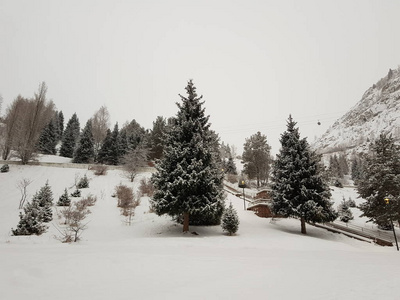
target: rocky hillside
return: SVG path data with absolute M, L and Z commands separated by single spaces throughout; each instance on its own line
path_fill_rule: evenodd
M 314 148 L 319 150 L 320 153 L 327 154 L 341 151 L 345 151 L 348 154 L 356 152 L 367 152 L 369 143 L 379 137 L 381 132 L 387 132 L 392 133 L 393 137 L 400 141 L 400 66 L 395 70 L 389 70 L 388 74 L 367 90 L 360 101 L 348 112 L 334 123 L 313 145 Z

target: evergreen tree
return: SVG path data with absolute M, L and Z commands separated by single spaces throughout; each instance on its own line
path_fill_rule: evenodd
M 64 131 L 64 116 L 62 111 L 61 110 L 58 114 L 58 119 L 57 117 L 58 123 L 58 127 L 57 125 L 58 131 L 58 138 L 59 136 L 58 140 L 62 140 L 63 135 Z
M 45 185 L 33 196 L 32 203 L 37 203 L 39 208 L 41 208 L 43 213 L 42 216 L 43 217 L 42 221 L 45 222 L 49 222 L 51 221 L 53 216 L 52 215 L 53 195 L 50 187 L 47 180 Z
M 37 201 L 32 201 L 31 203 L 27 203 L 24 208 L 24 214 L 20 213 L 19 217 L 20 219 L 16 229 L 12 229 L 12 233 L 14 236 L 23 235 L 33 235 L 31 234 L 40 235 L 46 231 L 47 227 L 43 222 L 43 210 L 39 206 Z
M 119 135 L 118 124 L 116 124 L 112 132 L 108 129 L 107 132 L 106 137 L 101 148 L 99 152 L 98 159 L 100 163 L 112 165 L 118 165 L 120 158 L 121 153 L 120 148 L 121 142 L 120 144 Z
M 270 157 L 270 151 L 271 147 L 268 145 L 266 136 L 261 134 L 262 133 L 258 132 L 249 138 L 245 141 L 242 158 L 244 162 L 244 173 L 247 174 L 250 179 L 255 178 L 257 179 L 257 187 L 259 187 L 261 183 L 266 184 L 269 177 L 271 160 Z
M 84 177 L 82 177 L 79 181 L 77 185 L 77 188 L 81 189 L 84 188 L 89 188 L 89 180 L 86 175 L 85 173 Z
M 150 159 L 159 159 L 161 158 L 163 154 L 164 144 L 164 137 L 167 127 L 165 118 L 158 116 L 155 122 L 153 122 L 153 128 L 150 134 Z
M 223 175 L 219 162 L 219 154 L 215 148 L 215 136 L 209 128 L 210 124 L 202 106 L 204 102 L 201 101 L 202 97 L 197 97 L 196 90 L 192 81 L 189 81 L 186 89 L 188 96 L 187 98 L 180 95 L 182 102 L 177 104 L 179 109 L 172 128 L 168 130 L 165 139 L 164 155 L 156 165 L 156 171 L 151 178 L 156 189 L 152 201 L 153 208 L 158 215 L 168 214 L 174 217 L 183 218 L 183 232 L 189 231 L 189 224 L 192 217 L 197 221 L 219 223 L 224 209 Z
M 394 140 L 391 135 L 385 134 L 381 134 L 379 138 L 375 142 L 370 145 L 371 151 L 364 161 L 365 165 L 362 177 L 358 180 L 357 189 L 360 196 L 367 201 L 360 205 L 362 216 L 366 216 L 372 221 L 382 227 L 386 227 L 390 223 L 390 219 L 395 220 L 400 220 L 400 157 L 399 146 L 395 145 Z M 387 205 L 385 201 L 386 197 L 391 200 Z
M 226 210 L 223 215 L 222 220 L 222 226 L 223 230 L 228 232 L 230 236 L 231 235 L 237 232 L 239 225 L 239 219 L 236 211 L 233 207 L 231 202 L 229 206 Z
M 237 175 L 237 171 L 236 166 L 232 157 L 233 156 L 229 156 L 229 158 L 225 166 L 226 173 L 230 174 Z
M 91 124 L 91 120 L 88 120 L 82 132 L 81 136 L 79 140 L 78 146 L 74 154 L 74 157 L 73 162 L 76 163 L 89 163 L 93 162 L 94 158 L 94 141 L 93 137 Z
M 43 129 L 39 138 L 38 145 L 38 149 L 41 153 L 53 155 L 56 154 L 57 134 L 56 129 L 54 125 L 54 120 L 51 120 L 47 126 Z
M 98 162 L 104 164 L 108 164 L 108 160 L 109 154 L 111 148 L 112 140 L 112 133 L 110 129 L 107 129 L 106 137 L 105 138 L 98 154 Z
M 62 144 L 60 150 L 60 156 L 73 158 L 73 156 L 77 141 L 78 141 L 80 130 L 80 125 L 76 114 L 75 112 L 69 121 L 68 121 L 63 137 Z
M 343 198 L 342 202 L 338 207 L 338 214 L 341 221 L 346 223 L 354 218 L 349 206 L 348 202 Z
M 287 129 L 281 136 L 280 141 L 282 145 L 273 166 L 273 180 L 272 188 L 273 210 L 275 214 L 286 217 L 292 217 L 299 218 L 301 222 L 301 233 L 306 234 L 305 222 L 324 222 L 333 221 L 337 216 L 336 212 L 332 209 L 332 204 L 329 200 L 331 195 L 328 186 L 322 179 L 320 172 L 321 168 L 318 160 L 320 157 L 310 150 L 308 143 L 305 138 L 301 140 L 298 128 L 294 128 L 296 124 L 290 115 L 287 124 Z
M 354 157 L 351 162 L 351 175 L 352 179 L 357 186 L 357 184 L 359 179 L 361 179 L 363 175 L 363 160 L 359 157 Z
M 57 203 L 57 206 L 69 206 L 71 202 L 70 198 L 69 197 L 67 189 L 65 188 L 64 192 L 60 197 Z

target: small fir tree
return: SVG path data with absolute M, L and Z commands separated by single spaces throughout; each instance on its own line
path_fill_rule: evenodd
M 301 140 L 298 128 L 290 115 L 287 124 L 287 129 L 281 136 L 280 141 L 282 145 L 273 166 L 273 181 L 272 188 L 273 210 L 276 215 L 299 218 L 301 222 L 301 232 L 306 235 L 306 222 L 325 222 L 332 221 L 337 218 L 337 213 L 332 209 L 332 204 L 329 200 L 331 196 L 328 185 L 324 182 L 320 172 L 323 169 L 319 166 L 320 162 L 320 157 L 310 150 L 309 146 L 305 138 Z
M 346 223 L 354 218 L 349 206 L 346 200 L 343 198 L 342 202 L 339 204 L 338 208 L 338 212 L 339 218 L 341 221 Z
M 239 219 L 236 211 L 233 207 L 231 202 L 229 206 L 227 209 L 226 208 L 222 218 L 222 226 L 223 230 L 229 233 L 229 235 L 235 234 L 238 230 L 239 226 Z
M 87 188 L 89 188 L 89 180 L 86 175 L 85 173 L 84 177 L 81 178 L 78 183 L 77 186 L 78 189 Z
M 75 190 L 75 191 L 71 193 L 71 196 L 74 197 L 81 197 L 81 191 L 78 189 Z
M 65 188 L 64 192 L 60 197 L 57 203 L 57 206 L 69 206 L 71 202 L 70 198 L 69 197 L 67 189 Z
M 88 120 L 81 134 L 77 148 L 74 154 L 74 157 L 73 162 L 76 163 L 90 163 L 94 161 L 94 142 L 92 130 L 91 120 Z
M 19 217 L 20 219 L 16 229 L 12 229 L 12 233 L 14 236 L 23 235 L 40 235 L 47 230 L 47 226 L 43 222 L 44 217 L 43 216 L 43 210 L 39 206 L 37 201 L 32 201 L 27 203 L 24 208 L 24 213 L 20 213 Z

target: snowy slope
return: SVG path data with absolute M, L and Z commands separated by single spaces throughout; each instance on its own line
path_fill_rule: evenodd
M 10 173 L 0 173 L 0 283 L 1 299 L 135 299 L 242 299 L 246 298 L 277 299 L 395 299 L 399 282 L 397 262 L 399 253 L 392 247 L 382 247 L 352 239 L 307 225 L 308 236 L 300 235 L 300 221 L 287 219 L 273 221 L 259 218 L 249 211 L 243 211 L 242 200 L 231 195 L 227 195 L 227 203 L 232 202 L 238 212 L 241 221 L 238 234 L 231 237 L 224 234 L 219 226 L 205 227 L 191 227 L 191 231 L 195 231 L 200 235 L 182 234 L 182 225 L 177 225 L 167 217 L 159 217 L 149 212 L 148 198 L 144 197 L 136 212 L 132 226 L 127 226 L 116 205 L 116 201 L 111 195 L 115 186 L 120 183 L 131 185 L 117 170 L 109 171 L 106 176 L 97 177 L 87 170 L 48 167 L 11 165 Z M 29 187 L 30 194 L 42 186 L 48 178 L 56 200 L 65 187 L 72 186 L 76 173 L 82 175 L 86 173 L 91 179 L 89 189 L 83 190 L 85 194 L 91 193 L 97 196 L 98 200 L 89 217 L 90 222 L 79 243 L 63 244 L 52 237 L 57 233 L 53 225 L 43 236 L 19 237 L 10 236 L 10 228 L 15 227 L 18 221 L 18 209 L 19 193 L 14 184 L 22 177 L 35 179 Z M 342 196 L 355 198 L 354 189 L 334 189 L 333 194 L 335 202 L 340 202 Z M 146 172 L 136 179 L 132 186 L 136 188 L 141 176 L 150 176 Z
M 369 142 L 374 141 L 383 132 L 387 132 L 392 133 L 395 139 L 400 140 L 400 67 L 395 70 L 390 70 L 389 73 L 366 91 L 359 102 L 348 112 L 331 126 L 312 146 L 322 153 L 331 153 L 341 151 L 354 152 L 364 152 L 368 150 Z

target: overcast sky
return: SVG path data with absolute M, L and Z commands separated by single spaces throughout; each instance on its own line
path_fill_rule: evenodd
M 48 96 L 64 114 L 67 121 L 75 111 L 83 125 L 101 105 L 105 105 L 110 111 L 112 122 L 122 124 L 133 119 L 149 129 L 157 116 L 171 117 L 177 113 L 178 93 L 184 94 L 187 81 L 193 79 L 198 92 L 204 96 L 206 110 L 213 128 L 225 143 L 235 144 L 240 150 L 246 138 L 259 131 L 266 135 L 274 153 L 278 152 L 280 135 L 285 129 L 286 120 L 291 113 L 300 128 L 300 134 L 311 142 L 360 100 L 365 90 L 400 64 L 400 1 L 350 1 L 280 1 L 254 0 L 233 1 L 209 0 L 193 1 L 115 1 L 36 1 L 0 0 L 0 94 L 4 97 L 2 113 L 18 94 L 27 97 L 32 97 L 40 82 L 45 81 L 48 86 Z

